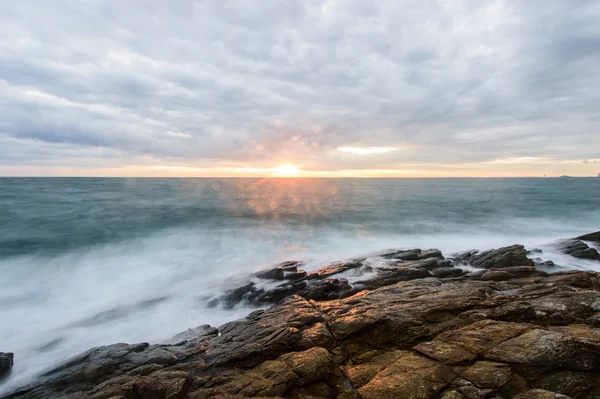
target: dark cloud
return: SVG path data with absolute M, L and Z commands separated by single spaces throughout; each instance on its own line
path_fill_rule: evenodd
M 502 1 L 414 0 L 401 1 L 334 0 L 244 1 L 143 0 L 127 2 L 110 0 L 46 2 L 37 0 L 0 4 L 0 114 L 0 165 L 118 166 L 130 164 L 175 163 L 207 167 L 225 163 L 263 167 L 285 161 L 296 162 L 311 170 L 373 168 L 404 168 L 413 165 L 489 162 L 505 158 L 539 158 L 578 162 L 600 158 L 599 118 L 600 80 L 596 71 L 600 61 L 600 5 L 597 1 L 537 0 Z M 362 157 L 336 151 L 340 147 L 400 147 L 397 151 Z

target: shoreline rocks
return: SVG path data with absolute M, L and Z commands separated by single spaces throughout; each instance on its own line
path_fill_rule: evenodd
M 567 270 L 550 273 L 535 268 L 523 246 L 517 245 L 479 253 L 474 251 L 447 259 L 437 250 L 386 251 L 376 256 L 376 263 L 367 258 L 331 264 L 309 274 L 301 270 L 301 262 L 287 262 L 257 274 L 219 299 L 221 303 L 275 304 L 270 309 L 254 311 L 244 319 L 230 322 L 217 328 L 205 325 L 184 331 L 173 338 L 173 344 L 118 344 L 93 348 L 39 377 L 36 381 L 6 396 L 10 399 L 41 398 L 140 399 L 144 398 L 195 399 L 287 398 L 300 399 L 336 398 L 341 399 L 419 398 L 423 399 L 546 398 L 592 399 L 600 397 L 600 275 L 591 271 Z M 458 267 L 465 263 L 482 269 L 470 273 Z
M 527 256 L 527 252 L 523 245 L 513 245 L 506 247 L 485 251 L 480 253 L 477 249 L 456 255 L 452 259 L 457 262 L 469 264 L 475 267 L 488 269 L 509 267 L 512 266 L 516 266 L 535 265 Z
M 279 303 L 292 295 L 298 295 L 305 299 L 321 301 L 347 298 L 363 290 L 369 290 L 399 282 L 435 276 L 441 278 L 457 277 L 468 273 L 460 268 L 455 268 L 452 262 L 444 258 L 440 250 L 434 249 L 426 250 L 412 249 L 410 250 L 392 250 L 381 253 L 371 258 L 381 260 L 377 266 L 370 265 L 366 259 L 356 259 L 351 261 L 333 263 L 309 273 L 298 268 L 303 263 L 294 261 L 285 262 L 272 268 L 260 271 L 251 276 L 249 281 L 227 292 L 220 298 L 210 300 L 209 304 L 215 306 L 221 303 L 228 307 L 244 302 L 251 305 L 260 306 Z M 366 277 L 351 284 L 343 273 L 352 272 L 355 277 Z M 268 281 L 277 284 L 270 288 L 259 286 L 259 281 Z
M 589 247 L 586 243 L 578 239 L 571 239 L 563 241 L 558 244 L 558 249 L 567 254 L 577 258 L 583 259 L 596 260 L 600 260 L 600 253 L 594 248 Z

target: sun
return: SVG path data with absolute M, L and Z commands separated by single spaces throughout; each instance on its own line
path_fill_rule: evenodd
M 286 164 L 278 167 L 273 168 L 274 175 L 282 177 L 294 177 L 298 175 L 302 172 L 302 170 L 295 166 L 290 164 Z

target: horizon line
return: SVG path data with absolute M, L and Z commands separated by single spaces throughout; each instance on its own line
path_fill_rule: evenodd
M 547 176 L 531 175 L 533 176 L 479 176 L 340 176 L 260 176 L 187 176 L 183 175 L 179 176 L 143 176 L 135 175 L 113 176 L 88 176 L 66 175 L 59 176 L 45 175 L 0 175 L 2 179 L 11 178 L 95 178 L 118 179 L 128 178 L 149 179 L 210 179 L 277 179 L 281 180 L 300 179 L 503 179 L 508 178 L 521 179 L 538 178 L 543 179 L 566 178 L 600 178 L 600 175 L 581 175 L 577 176 L 573 175 Z

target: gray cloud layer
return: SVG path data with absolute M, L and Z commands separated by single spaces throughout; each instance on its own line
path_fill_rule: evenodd
M 508 157 L 539 157 L 581 161 L 600 158 L 600 76 L 600 2 L 592 0 L 508 0 L 504 1 L 452 0 L 307 0 L 203 0 L 197 1 L 35 0 L 0 3 L 0 158 L 0 165 L 118 166 L 135 163 L 210 166 L 238 165 L 267 166 L 294 161 L 308 169 L 331 170 L 347 168 L 402 168 L 408 164 L 488 162 Z M 363 157 L 335 152 L 338 147 L 401 146 L 399 151 Z

